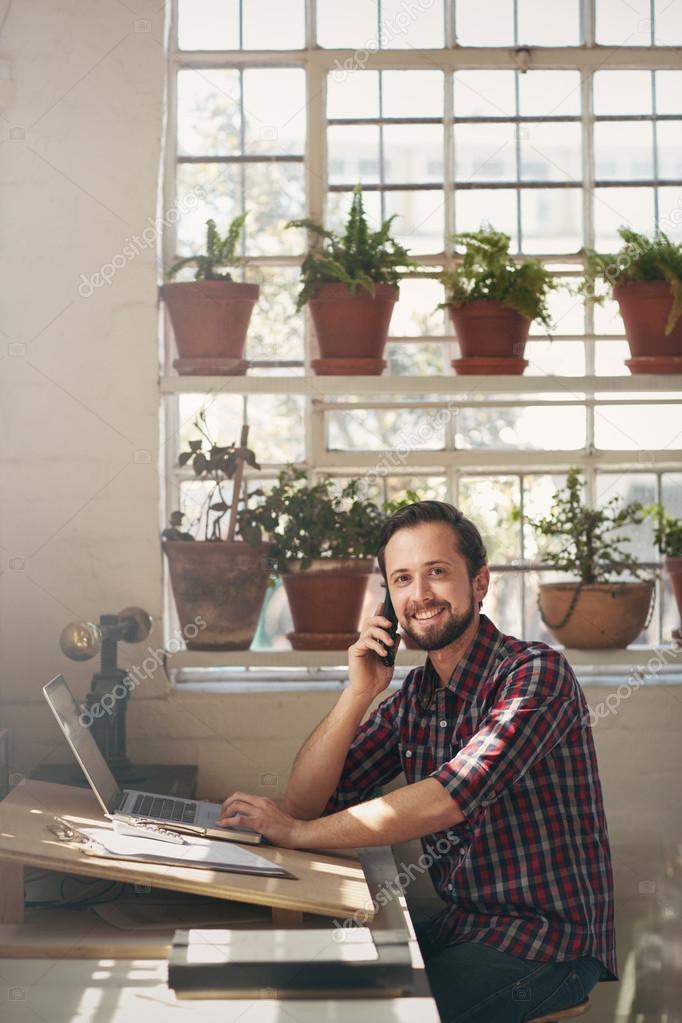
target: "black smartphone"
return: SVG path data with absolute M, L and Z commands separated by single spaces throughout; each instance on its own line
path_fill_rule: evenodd
M 391 599 L 389 591 L 387 586 L 383 607 L 380 614 L 392 622 L 391 627 L 387 630 L 394 641 L 394 645 L 386 647 L 386 654 L 380 658 L 383 664 L 387 667 L 393 667 L 395 659 L 395 641 L 398 629 L 398 621 Z

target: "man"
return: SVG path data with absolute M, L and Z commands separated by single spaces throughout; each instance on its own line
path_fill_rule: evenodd
M 358 641 L 349 648 L 349 683 L 332 710 L 303 745 L 295 761 L 281 810 L 272 800 L 235 792 L 223 805 L 222 824 L 241 823 L 259 829 L 275 844 L 300 848 L 338 848 L 400 843 L 418 837 L 431 862 L 430 875 L 445 908 L 415 927 L 433 992 L 445 1023 L 516 1023 L 580 1003 L 598 980 L 617 980 L 613 923 L 613 881 L 600 782 L 585 697 L 565 657 L 547 645 L 504 636 L 480 610 L 491 580 L 485 550 L 478 528 L 449 503 L 422 500 L 398 510 L 384 525 L 379 540 L 378 558 L 401 628 L 429 653 L 424 666 L 409 672 L 401 688 L 359 725 L 376 696 L 388 686 L 393 673 L 380 659 L 391 642 L 388 620 L 376 613 L 365 621 Z M 382 797 L 373 794 L 404 770 L 408 784 Z

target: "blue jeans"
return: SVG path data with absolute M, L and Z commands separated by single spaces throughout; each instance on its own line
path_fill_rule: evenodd
M 415 929 L 431 989 L 443 1023 L 523 1023 L 545 1014 L 574 1006 L 584 1000 L 597 982 L 602 968 L 598 960 L 590 955 L 564 962 L 538 962 L 516 957 L 478 942 L 465 942 L 440 948 L 435 947 L 426 933 L 424 922 L 416 922 Z

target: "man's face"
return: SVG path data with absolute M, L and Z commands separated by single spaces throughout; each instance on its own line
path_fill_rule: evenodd
M 442 522 L 430 522 L 399 530 L 390 539 L 385 550 L 385 565 L 390 594 L 401 628 L 424 650 L 436 650 L 448 646 L 463 634 L 474 619 L 479 602 L 488 590 L 489 570 L 485 566 L 472 582 L 469 577 L 466 559 L 459 553 L 457 536 L 451 526 Z

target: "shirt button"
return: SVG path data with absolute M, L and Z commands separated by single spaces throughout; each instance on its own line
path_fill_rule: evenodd
M 447 725 L 447 721 L 444 719 L 440 721 L 440 726 L 442 727 L 446 727 Z
M 451 883 L 447 885 L 448 890 L 453 890 L 453 883 L 452 885 Z
M 405 751 L 405 757 L 408 758 L 412 756 L 412 751 L 408 749 L 408 750 Z

